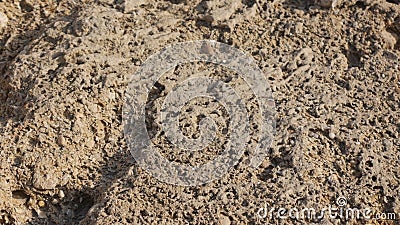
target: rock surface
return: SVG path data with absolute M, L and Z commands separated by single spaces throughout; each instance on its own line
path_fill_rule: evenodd
M 331 11 L 333 1 L 324 1 L 328 8 L 318 6 L 316 1 L 182 1 L 178 0 L 144 1 L 35 1 L 0 1 L 0 8 L 8 18 L 0 34 L 0 224 L 275 224 L 283 221 L 276 218 L 269 220 L 256 217 L 257 210 L 266 205 L 285 208 L 325 207 L 336 204 L 337 196 L 345 196 L 349 207 L 370 208 L 377 212 L 399 212 L 400 120 L 400 78 L 399 74 L 400 44 L 400 9 L 398 1 L 344 0 Z M 259 168 L 252 170 L 246 167 L 246 157 L 259 140 L 257 135 L 261 122 L 257 102 L 239 75 L 225 67 L 199 63 L 181 65 L 164 74 L 151 90 L 147 111 L 148 117 L 147 126 L 153 142 L 166 159 L 179 163 L 198 165 L 212 160 L 224 150 L 230 135 L 229 116 L 221 103 L 206 98 L 195 98 L 181 109 L 182 134 L 195 139 L 199 134 L 198 122 L 207 115 L 217 124 L 215 143 L 201 151 L 190 153 L 174 148 L 160 130 L 162 104 L 169 92 L 186 78 L 198 74 L 220 80 L 238 89 L 249 113 L 252 135 L 242 162 L 220 179 L 198 187 L 174 186 L 157 181 L 138 165 L 132 157 L 123 134 L 122 109 L 125 91 L 135 71 L 154 53 L 174 43 L 210 39 L 234 46 L 252 56 L 264 72 L 273 92 L 277 114 L 276 135 L 268 156 Z M 342 224 L 342 220 L 326 218 L 318 222 L 326 224 Z M 371 224 L 395 224 L 399 221 L 377 221 Z M 210 46 L 203 51 L 212 57 L 215 52 Z M 287 224 L 297 224 L 301 221 L 287 219 Z M 365 221 L 348 221 L 348 224 L 359 224 Z

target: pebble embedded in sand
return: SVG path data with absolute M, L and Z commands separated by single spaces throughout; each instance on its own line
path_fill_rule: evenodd
M 93 148 L 95 145 L 95 141 L 91 138 L 87 140 L 86 145 L 88 148 Z
M 36 170 L 33 176 L 33 186 L 38 189 L 44 190 L 48 190 L 53 189 L 59 184 L 59 179 L 57 175 L 59 174 L 57 174 L 52 171 L 46 170 Z
M 64 137 L 63 136 L 59 136 L 57 140 L 57 144 L 62 147 L 66 146 L 66 141 Z
M 61 199 L 63 199 L 65 196 L 64 192 L 62 191 L 64 190 L 60 190 L 58 194 L 58 197 Z
M 38 210 L 35 210 L 39 218 L 43 219 L 47 218 L 47 216 L 45 212 L 41 210 L 37 209 Z
M 8 21 L 8 17 L 2 12 L 0 12 L 0 29 L 6 26 L 7 26 Z
M 45 202 L 43 201 L 39 201 L 38 204 L 39 207 L 44 207 L 45 206 Z
M 221 225 L 230 225 L 231 223 L 229 217 L 222 215 L 221 214 L 219 221 Z
M 396 44 L 399 41 L 400 37 L 395 34 L 391 32 L 389 32 L 385 30 L 381 34 L 381 36 L 383 40 L 383 44 L 384 48 L 389 49 L 394 49 Z
M 335 133 L 331 132 L 329 132 L 329 137 L 330 139 L 334 139 L 336 137 Z

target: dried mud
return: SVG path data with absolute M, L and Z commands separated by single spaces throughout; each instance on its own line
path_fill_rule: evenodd
M 0 224 L 297 224 L 398 224 L 400 219 L 374 221 L 329 219 L 305 221 L 258 218 L 257 211 L 266 204 L 278 207 L 323 207 L 334 203 L 339 196 L 345 196 L 350 207 L 372 208 L 377 212 L 400 212 L 400 74 L 399 69 L 400 47 L 400 6 L 397 0 L 305 1 L 290 0 L 258 1 L 245 0 L 221 1 L 152 0 L 136 1 L 52 1 L 17 0 L 0 2 L 0 156 Z M 257 170 L 250 170 L 240 163 L 222 178 L 206 185 L 194 187 L 180 187 L 159 182 L 137 166 L 124 141 L 121 111 L 126 88 L 132 75 L 149 56 L 174 42 L 211 39 L 231 45 L 252 56 L 266 75 L 272 89 L 276 105 L 276 134 L 268 156 Z M 198 112 L 214 112 L 221 142 L 193 156 L 178 153 L 172 148 L 161 149 L 168 159 L 195 165 L 206 161 L 222 150 L 226 113 L 218 103 L 198 98 L 186 106 L 190 109 L 183 114 L 182 122 L 187 124 L 183 134 L 190 136 L 196 135 Z M 211 66 L 199 63 L 181 66 L 163 78 L 151 94 L 148 127 L 158 143 L 166 142 L 157 133 L 159 126 L 158 115 L 163 98 L 181 78 Z M 213 77 L 240 83 L 236 75 L 218 67 L 211 67 L 208 72 Z M 249 96 L 248 108 L 256 106 Z

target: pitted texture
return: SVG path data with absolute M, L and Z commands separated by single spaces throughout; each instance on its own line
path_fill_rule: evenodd
M 159 1 L 147 0 L 140 3 L 100 0 L 93 3 L 78 1 L 17 1 L 0 3 L 0 10 L 3 14 L 0 29 L 0 85 L 0 114 L 1 118 L 0 157 L 0 223 L 19 224 L 117 224 L 256 224 L 275 223 L 298 224 L 295 220 L 273 221 L 257 218 L 256 211 L 265 204 L 301 208 L 334 204 L 337 196 L 346 196 L 349 206 L 363 208 L 369 207 L 379 212 L 400 212 L 399 194 L 400 132 L 399 18 L 400 14 L 398 1 L 341 1 L 333 8 L 326 4 L 318 6 L 318 1 L 281 0 L 277 1 L 234 1 L 223 6 L 206 1 Z M 249 170 L 239 167 L 212 183 L 197 187 L 179 187 L 159 182 L 135 164 L 124 141 L 121 115 L 124 92 L 132 75 L 149 56 L 172 43 L 202 39 L 213 39 L 236 47 L 255 58 L 259 66 L 265 73 L 273 91 L 277 113 L 277 127 L 275 139 L 268 156 L 258 170 Z M 192 73 L 189 65 L 183 65 L 174 72 Z M 316 222 L 328 224 L 343 224 L 343 220 L 326 220 Z M 376 224 L 396 224 L 398 221 L 369 221 Z M 189 135 L 196 133 L 194 123 L 185 131 Z M 165 81 L 160 82 L 169 90 L 174 82 Z M 198 99 L 187 106 L 203 104 L 205 99 Z M 186 122 L 197 116 L 195 112 L 182 119 Z M 181 157 L 198 164 L 197 157 Z M 226 9 L 220 15 L 217 9 Z M 360 224 L 359 220 L 348 224 Z

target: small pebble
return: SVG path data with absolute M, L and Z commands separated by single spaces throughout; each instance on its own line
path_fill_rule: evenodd
M 63 136 L 59 136 L 57 140 L 58 145 L 62 147 L 66 146 L 66 141 L 64 137 Z
M 33 176 L 33 186 L 38 189 L 45 190 L 50 190 L 55 188 L 59 183 L 59 178 L 54 168 L 46 167 L 48 168 L 40 168 L 39 166 L 39 168 L 35 170 L 35 172 Z
M 0 29 L 6 26 L 7 26 L 8 21 L 8 17 L 2 12 L 0 12 Z
M 58 194 L 59 198 L 62 199 L 66 196 L 65 195 L 63 191 L 64 190 L 60 190 Z
M 219 221 L 221 225 L 230 225 L 231 223 L 229 217 L 222 215 L 221 214 L 220 219 Z
M 385 30 L 381 34 L 381 36 L 383 40 L 383 47 L 387 49 L 394 49 L 396 45 L 400 38 L 396 34 L 389 32 Z
M 40 207 L 44 207 L 45 206 L 45 202 L 41 200 L 38 202 L 38 206 Z
M 89 148 L 93 148 L 95 145 L 95 141 L 92 139 L 88 139 L 86 143 L 86 146 Z
M 332 132 L 329 133 L 329 138 L 332 139 L 336 138 L 335 137 L 335 134 Z
M 35 210 L 38 216 L 38 217 L 43 219 L 47 218 L 47 217 L 46 213 L 38 209 L 36 210 Z

